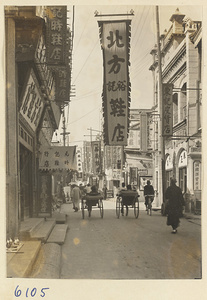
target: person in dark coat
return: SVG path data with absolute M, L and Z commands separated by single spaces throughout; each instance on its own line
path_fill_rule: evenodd
M 173 178 L 172 177 L 170 186 L 167 189 L 165 193 L 165 197 L 167 201 L 168 199 L 167 212 L 167 224 L 168 226 L 172 226 L 172 233 L 177 233 L 177 228 L 179 225 L 180 221 L 179 219 L 182 214 L 182 209 L 185 204 L 183 196 L 182 191 L 176 184 L 176 179 Z
M 149 197 L 147 196 L 152 195 L 154 196 L 154 189 L 150 182 L 150 180 L 147 180 L 147 185 L 144 186 L 144 190 L 145 202 L 146 209 L 147 209 L 148 199 Z M 154 198 L 155 197 L 151 197 L 151 202 L 153 202 Z

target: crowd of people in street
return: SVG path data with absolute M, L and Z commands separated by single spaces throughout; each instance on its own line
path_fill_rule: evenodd
M 180 223 L 180 217 L 182 217 L 183 208 L 185 204 L 184 198 L 181 190 L 176 184 L 176 178 L 171 178 L 170 186 L 166 189 L 165 196 L 165 210 L 167 217 L 167 225 L 172 227 L 172 232 L 173 234 L 177 233 L 177 229 Z M 97 196 L 105 200 L 107 199 L 107 188 L 105 184 L 103 188 L 104 189 L 100 190 L 94 185 L 92 187 L 89 183 L 84 186 L 81 182 L 78 186 L 78 183 L 74 183 L 71 187 L 70 195 L 67 195 L 66 198 L 71 199 L 73 206 L 74 212 L 78 212 L 81 200 L 87 198 L 86 196 Z M 155 193 L 154 188 L 149 179 L 144 187 L 144 193 L 146 210 L 147 210 L 148 200 L 150 196 L 151 202 L 153 202 Z M 134 192 L 136 197 L 140 197 L 140 196 L 136 189 L 132 186 L 129 183 L 126 187 L 124 181 L 119 189 L 116 190 L 116 195 L 121 197 L 123 193 L 130 193 Z M 124 205 L 122 203 L 121 212 L 123 216 L 123 209 Z M 128 206 L 126 205 L 126 210 L 128 210 Z

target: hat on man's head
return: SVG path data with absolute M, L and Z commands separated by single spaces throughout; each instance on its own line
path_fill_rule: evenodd
M 93 192 L 97 192 L 97 189 L 95 185 L 91 187 L 91 191 Z
M 176 184 L 177 181 L 176 178 L 171 178 L 171 184 Z

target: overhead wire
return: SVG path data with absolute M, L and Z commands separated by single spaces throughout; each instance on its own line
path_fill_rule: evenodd
M 101 107 L 99 106 L 97 106 L 97 107 L 90 111 L 86 114 L 73 121 L 68 123 L 68 125 L 70 125 L 74 123 L 87 116 L 93 112 L 94 111 L 98 109 L 99 108 Z

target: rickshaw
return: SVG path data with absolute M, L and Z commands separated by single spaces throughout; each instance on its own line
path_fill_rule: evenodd
M 81 201 L 82 218 L 84 219 L 85 215 L 85 214 L 84 210 L 88 210 L 88 217 L 91 217 L 92 207 L 97 208 L 100 210 L 100 215 L 102 219 L 103 217 L 104 212 L 103 209 L 103 198 L 100 194 L 98 195 L 91 195 L 87 194 L 89 195 L 85 195 Z
M 116 215 L 118 219 L 120 216 L 121 208 L 122 210 L 122 214 L 123 216 L 126 209 L 126 211 L 125 215 L 128 216 L 128 208 L 130 207 L 134 209 L 134 214 L 135 218 L 138 218 L 139 214 L 139 201 L 138 197 L 139 197 L 138 193 L 136 191 L 128 190 L 124 190 L 120 192 L 116 199 Z

